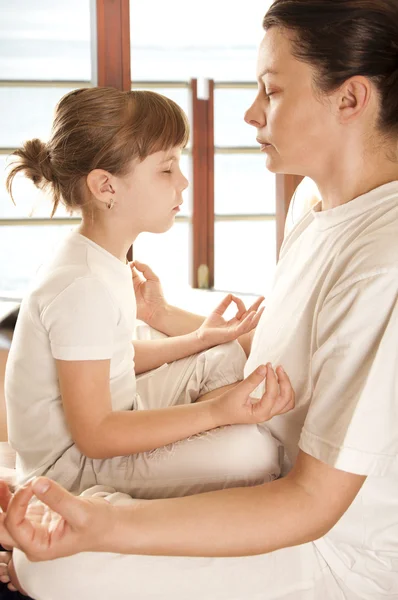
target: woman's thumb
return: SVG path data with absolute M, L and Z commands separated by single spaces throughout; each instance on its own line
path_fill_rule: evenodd
M 57 483 L 44 477 L 40 477 L 32 482 L 32 490 L 37 498 L 51 509 L 62 517 L 68 522 L 71 523 L 78 518 L 77 510 L 79 503 L 78 499 L 67 491 Z

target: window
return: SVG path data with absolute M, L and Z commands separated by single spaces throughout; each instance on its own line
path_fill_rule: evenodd
M 255 95 L 255 70 L 257 46 L 262 34 L 261 21 L 269 0 L 248 0 L 243 11 L 240 0 L 204 0 L 195 7 L 183 0 L 141 2 L 130 0 L 131 70 L 134 87 L 155 89 L 177 101 L 191 118 L 190 78 L 212 78 L 215 82 L 214 105 L 215 129 L 214 184 L 215 288 L 246 292 L 264 291 L 270 281 L 275 264 L 275 178 L 265 170 L 262 156 L 255 145 L 255 132 L 243 122 L 243 115 Z M 96 23 L 89 9 L 95 5 L 93 0 L 35 0 L 0 0 L 0 251 L 10 259 L 0 267 L 0 290 L 18 290 L 22 293 L 41 261 L 60 237 L 76 222 L 60 207 L 50 225 L 51 202 L 31 184 L 18 177 L 14 188 L 17 207 L 13 205 L 4 188 L 6 157 L 27 138 L 48 138 L 54 109 L 60 98 L 71 89 L 92 84 L 94 68 L 101 55 L 92 56 L 92 25 Z M 163 279 L 171 279 L 174 285 L 186 285 L 192 265 L 192 240 L 193 172 L 192 149 L 189 145 L 182 158 L 182 169 L 192 183 L 184 195 L 184 204 L 172 230 L 163 236 L 141 235 L 135 245 L 135 256 L 153 267 Z M 107 43 L 120 44 L 118 36 L 107 35 Z M 107 0 L 96 0 L 98 4 L 106 5 Z
M 59 240 L 70 228 L 72 222 L 62 207 L 57 211 L 55 224 L 49 226 L 49 218 L 52 208 L 51 201 L 23 177 L 16 177 L 14 189 L 15 207 L 5 190 L 7 156 L 26 140 L 36 137 L 46 140 L 49 135 L 55 106 L 63 95 L 78 86 L 91 85 L 91 69 L 90 0 L 36 0 L 32 2 L 28 0 L 0 0 L 0 226 L 0 252 L 3 258 L 0 268 L 0 293 L 22 295 L 39 266 Z
M 191 78 L 207 78 L 215 80 L 214 106 L 214 132 L 215 152 L 214 163 L 215 249 L 214 281 L 216 288 L 245 292 L 263 292 L 270 286 L 276 261 L 275 200 L 275 177 L 266 171 L 263 157 L 256 146 L 254 130 L 244 123 L 243 115 L 255 96 L 255 71 L 257 46 L 262 34 L 261 23 L 268 3 L 261 0 L 248 0 L 243 11 L 239 0 L 203 0 L 196 8 L 182 0 L 154 0 L 149 3 L 130 0 L 131 28 L 131 70 L 134 83 L 147 84 L 176 100 L 188 112 L 183 91 Z M 187 259 L 188 246 L 180 254 L 176 251 L 183 239 L 192 240 L 191 226 L 185 222 L 179 222 L 165 237 L 140 236 L 134 246 L 134 253 L 137 258 L 154 266 L 162 278 L 173 278 L 175 285 L 183 284 L 193 262 Z M 179 265 L 171 271 L 169 264 Z M 169 82 L 169 89 L 161 88 Z

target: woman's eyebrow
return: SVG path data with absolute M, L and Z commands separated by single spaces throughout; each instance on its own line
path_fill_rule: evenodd
M 259 81 L 265 76 L 270 74 L 275 75 L 279 75 L 279 73 L 273 69 L 265 69 L 262 73 L 258 75 L 258 79 Z

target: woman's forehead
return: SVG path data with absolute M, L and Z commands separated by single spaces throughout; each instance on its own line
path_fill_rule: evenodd
M 291 34 L 282 28 L 276 27 L 271 27 L 265 34 L 259 48 L 257 66 L 257 75 L 259 80 L 266 75 L 271 75 L 275 77 L 302 75 L 302 71 L 310 70 L 309 66 L 293 56 L 292 51 L 292 39 Z

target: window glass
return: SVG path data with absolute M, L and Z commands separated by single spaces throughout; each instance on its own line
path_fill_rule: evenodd
M 49 139 L 55 108 L 59 100 L 72 89 L 59 87 L 43 88 L 5 87 L 0 86 L 0 148 L 13 148 L 21 145 L 25 140 L 37 137 L 44 140 Z
M 215 159 L 215 211 L 216 215 L 239 214 L 275 214 L 275 175 L 269 172 L 265 167 L 265 157 L 258 150 L 258 154 L 216 154 Z
M 214 129 L 215 145 L 223 147 L 260 147 L 256 141 L 256 129 L 245 122 L 244 117 L 245 111 L 251 106 L 256 94 L 256 89 L 215 89 L 214 96 Z
M 0 296 L 3 291 L 22 295 L 42 264 L 52 255 L 57 246 L 73 227 L 66 225 L 43 226 L 0 226 L 0 256 L 2 257 L 0 271 Z
M 226 222 L 218 221 L 215 225 L 215 245 L 217 250 L 215 254 L 215 289 L 260 294 L 266 294 L 270 290 L 276 265 L 276 227 L 274 219 L 269 221 L 255 221 L 251 222 L 243 221 Z
M 90 0 L 17 0 L 0 0 L 0 80 L 58 80 L 90 81 L 92 77 L 91 70 L 90 9 Z
M 139 0 L 130 0 L 131 30 L 131 60 L 133 80 L 186 81 L 193 77 L 204 77 L 222 81 L 240 81 L 255 80 L 255 69 L 258 44 L 263 34 L 261 22 L 271 0 L 246 0 L 243 10 L 241 0 L 204 0 L 194 3 L 183 0 L 153 0 L 146 2 Z
M 168 232 L 160 234 L 143 233 L 139 235 L 134 245 L 134 258 L 149 265 L 156 273 L 160 277 L 165 290 L 177 287 L 186 287 L 189 280 L 190 250 L 190 231 L 191 227 L 188 222 L 176 222 Z

